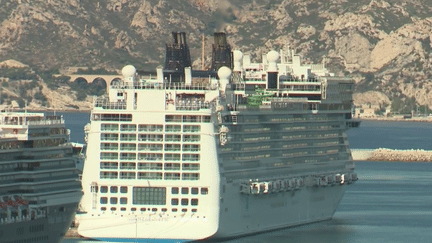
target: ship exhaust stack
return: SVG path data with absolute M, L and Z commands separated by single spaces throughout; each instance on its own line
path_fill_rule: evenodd
M 214 71 L 218 71 L 220 67 L 226 66 L 224 67 L 232 68 L 232 62 L 233 58 L 232 56 L 231 47 L 228 43 L 227 41 L 226 34 L 221 32 L 216 32 L 218 33 L 214 33 L 214 42 L 212 50 L 212 63 L 211 70 Z
M 184 82 L 185 73 L 184 69 L 187 67 L 191 67 L 191 61 L 189 48 L 186 41 L 186 32 L 171 32 L 174 40 L 173 44 L 167 44 L 166 47 L 165 59 L 164 70 L 164 79 L 170 82 Z

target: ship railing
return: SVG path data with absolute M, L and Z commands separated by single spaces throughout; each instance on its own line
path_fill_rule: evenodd
M 310 77 L 306 79 L 307 78 L 300 78 L 296 76 L 286 75 L 281 75 L 279 78 L 279 82 L 284 83 L 296 82 L 313 83 L 320 83 L 320 79 L 316 77 Z
M 244 82 L 266 82 L 266 81 L 265 79 L 257 78 L 251 78 L 246 76 Z
M 109 102 L 108 98 L 102 97 L 98 97 L 94 102 L 94 107 L 97 107 L 105 109 L 120 110 L 126 110 L 126 102 L 124 101 L 113 102 Z
M 200 100 L 182 99 L 178 99 L 176 102 L 176 110 L 193 110 L 210 109 L 212 103 L 204 101 Z
M 19 143 L 15 141 L 7 141 L 9 142 L 4 142 L 0 144 L 0 149 L 1 153 L 6 153 L 10 152 L 9 150 L 15 149 L 19 149 L 23 148 L 22 144 Z M 0 134 L 0 138 L 18 138 L 19 135 L 6 133 L 8 134 Z M 27 138 L 26 134 L 20 137 L 24 137 Z
M 64 124 L 64 120 L 62 119 L 49 119 L 49 118 L 47 119 L 37 120 L 21 122 L 21 123 L 17 121 L 10 121 L 2 122 L 1 125 L 15 126 L 19 126 L 38 125 L 49 125 Z
M 11 184 L 14 183 L 26 183 L 45 182 L 51 182 L 59 180 L 75 179 L 79 178 L 77 174 L 71 174 L 73 175 L 61 176 L 50 177 L 36 178 L 18 178 L 10 182 Z M 15 168 L 15 171 L 24 171 L 24 169 L 20 170 L 20 168 Z
M 111 88 L 118 89 L 147 89 L 168 90 L 215 90 L 219 87 L 215 84 L 197 84 L 175 83 L 168 83 L 150 82 L 146 82 L 144 83 L 117 83 L 113 85 L 111 85 Z
M 271 102 L 280 103 L 280 102 L 293 103 L 307 103 L 308 101 L 308 99 L 306 98 L 300 97 L 302 98 L 296 98 L 288 97 L 290 98 L 282 97 L 273 97 L 275 98 L 271 98 L 267 99 Z
M 27 120 L 27 125 L 53 125 L 64 124 L 64 120 L 62 118 L 52 117 L 48 117 L 42 120 L 28 121 Z
M 261 71 L 246 71 L 245 76 L 246 79 L 250 80 L 261 81 L 266 81 L 262 79 L 262 75 L 264 74 L 266 74 Z
M 246 86 L 246 84 L 244 83 L 231 83 L 230 86 L 231 84 L 231 89 L 235 91 L 244 91 Z
M 321 87 L 319 86 L 312 86 L 306 85 L 305 87 L 301 87 L 304 85 L 296 86 L 298 85 L 294 85 L 290 87 L 283 87 L 278 90 L 283 91 L 306 91 L 311 92 L 309 91 L 317 92 L 321 92 Z
M 27 134 L 20 134 L 2 133 L 4 134 L 0 134 L 0 138 L 16 138 L 18 140 L 26 140 L 28 138 Z M 6 149 L 16 149 L 21 147 L 9 147 Z M 2 147 L 4 147 L 3 145 Z
M 270 109 L 276 106 L 278 108 L 287 107 L 291 107 L 295 105 L 296 104 L 301 104 L 303 108 L 303 104 L 308 103 L 308 98 L 301 97 L 297 98 L 291 97 L 273 97 L 271 98 L 269 97 L 264 100 L 262 100 L 262 103 L 258 106 L 255 107 L 255 109 Z M 228 111 L 232 111 L 247 110 L 251 108 L 251 106 L 246 103 L 240 103 L 236 105 L 227 104 L 227 107 L 226 107 Z M 301 110 L 303 109 L 298 108 Z

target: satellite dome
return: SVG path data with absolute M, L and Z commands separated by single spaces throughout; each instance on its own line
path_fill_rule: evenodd
M 233 52 L 233 58 L 234 62 L 239 61 L 243 58 L 243 53 L 241 51 L 237 50 L 236 50 L 234 51 Z
M 136 71 L 135 67 L 131 65 L 126 65 L 122 70 L 122 74 L 125 78 L 129 77 L 133 77 L 135 75 Z
M 229 78 L 231 74 L 231 69 L 225 66 L 222 66 L 224 67 L 219 68 L 218 73 L 219 79 L 229 79 Z
M 275 62 L 277 61 L 279 57 L 279 53 L 275 51 L 271 51 L 267 53 L 267 60 L 270 62 Z

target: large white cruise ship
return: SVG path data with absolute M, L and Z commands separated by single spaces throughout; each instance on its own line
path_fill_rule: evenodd
M 84 195 L 80 206 L 86 213 L 80 216 L 78 233 L 84 237 L 115 242 L 180 242 L 214 238 L 233 237 L 331 219 L 348 185 L 357 180 L 346 134 L 351 116 L 352 98 L 354 83 L 351 79 L 333 76 L 323 65 L 302 65 L 300 56 L 287 49 L 279 52 L 271 51 L 263 56 L 262 63 L 253 63 L 250 56 L 237 51 L 232 52 L 223 33 L 215 33 L 212 68 L 208 72 L 191 70 L 185 33 L 173 33 L 175 43 L 167 46 L 164 68 L 158 66 L 156 75 L 140 74 L 130 65 L 123 67 L 123 81 L 111 83 L 107 96 L 96 98 L 87 130 L 87 150 L 82 181 Z
M 73 219 L 82 195 L 81 187 L 75 162 L 72 146 L 69 142 L 69 133 L 61 116 L 47 116 L 43 113 L 9 112 L 0 112 L 0 243 L 28 243 L 33 242 L 58 243 L 62 240 Z

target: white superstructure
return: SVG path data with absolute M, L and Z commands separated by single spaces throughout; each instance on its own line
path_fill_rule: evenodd
M 82 195 L 81 186 L 79 179 L 71 144 L 69 140 L 69 133 L 61 116 L 47 116 L 42 113 L 12 112 L 3 111 L 0 115 L 0 243 L 15 243 L 36 242 L 57 243 L 62 240 L 71 223 Z
M 231 237 L 329 219 L 334 213 L 344 193 L 346 186 L 357 179 L 345 132 L 350 117 L 354 82 L 346 78 L 334 77 L 321 65 L 301 65 L 299 56 L 289 52 L 269 52 L 261 63 L 252 63 L 249 56 L 235 50 L 233 70 L 224 66 L 218 70 L 218 78 L 195 78 L 190 70 L 184 70 L 184 82 L 170 82 L 159 67 L 156 78 L 141 78 L 132 66 L 123 67 L 123 80 L 110 85 L 107 96 L 96 99 L 87 131 L 87 150 L 82 181 L 84 193 L 81 206 L 86 213 L 80 217 L 78 232 L 85 237 L 118 242 L 177 242 L 219 237 Z

